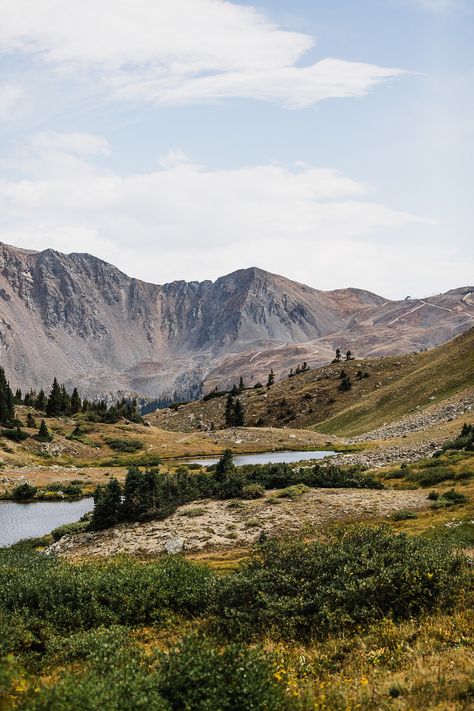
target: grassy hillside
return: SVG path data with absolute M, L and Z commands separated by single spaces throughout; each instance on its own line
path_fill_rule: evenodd
M 358 434 L 375 428 L 386 422 L 393 421 L 415 409 L 422 409 L 474 385 L 474 328 L 444 345 L 421 353 L 368 360 L 357 359 L 312 370 L 276 383 L 269 388 L 265 387 L 246 389 L 238 395 L 244 405 L 246 426 L 260 426 L 314 428 L 322 432 L 343 436 Z M 159 411 L 148 416 L 149 421 L 161 428 L 186 432 L 223 428 L 226 396 L 219 397 L 180 406 L 175 410 Z M 349 391 L 340 391 L 342 369 L 350 378 L 352 385 Z M 358 379 L 358 372 L 366 374 L 362 379 Z M 239 381 L 239 372 L 234 379 Z

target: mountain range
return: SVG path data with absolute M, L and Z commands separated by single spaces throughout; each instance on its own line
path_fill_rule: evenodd
M 13 386 L 47 388 L 55 375 L 66 386 L 78 385 L 82 395 L 93 397 L 132 393 L 144 398 L 176 397 L 191 398 L 216 387 L 225 388 L 242 376 L 250 384 L 264 378 L 272 367 L 278 377 L 305 360 L 310 366 L 328 363 L 337 347 L 361 357 L 392 355 L 426 349 L 448 340 L 474 326 L 474 287 L 467 286 L 424 299 L 389 300 L 368 291 L 350 288 L 324 292 L 257 268 L 241 269 L 214 281 L 193 282 L 177 281 L 159 286 L 129 277 L 114 266 L 86 253 L 65 254 L 49 249 L 37 253 L 0 243 L 0 359 Z

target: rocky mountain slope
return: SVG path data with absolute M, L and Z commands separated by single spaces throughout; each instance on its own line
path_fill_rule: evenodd
M 48 387 L 54 375 L 67 384 L 80 383 L 82 395 L 93 396 L 131 392 L 151 398 L 176 392 L 187 398 L 214 386 L 225 387 L 241 374 L 249 380 L 263 377 L 271 366 L 279 374 L 303 359 L 314 366 L 329 361 L 335 347 L 350 348 L 361 356 L 407 352 L 435 345 L 467 329 L 474 321 L 474 287 L 467 287 L 424 300 L 395 302 L 362 290 L 350 289 L 323 292 L 255 268 L 236 271 L 213 282 L 184 282 L 156 285 L 130 278 L 116 268 L 88 254 L 64 254 L 51 250 L 34 252 L 0 244 L 0 340 L 1 364 L 5 367 L 13 387 Z
M 445 402 L 454 395 L 466 393 L 466 405 L 461 398 L 459 407 L 445 406 L 442 421 L 457 416 L 472 406 L 474 385 L 474 328 L 445 344 L 420 353 L 369 359 L 357 359 L 323 366 L 277 382 L 271 387 L 247 388 L 239 394 L 245 413 L 245 426 L 301 428 L 316 428 L 319 432 L 342 436 L 352 436 L 371 431 L 413 413 L 418 417 L 424 411 Z M 148 421 L 158 427 L 180 432 L 207 431 L 225 426 L 226 395 L 207 400 L 158 411 L 147 416 Z M 346 371 L 352 386 L 346 390 L 341 389 L 341 371 Z M 431 416 L 422 424 L 421 429 L 432 425 Z M 417 429 L 416 425 L 412 420 L 407 431 Z M 388 431 L 386 437 L 399 436 Z

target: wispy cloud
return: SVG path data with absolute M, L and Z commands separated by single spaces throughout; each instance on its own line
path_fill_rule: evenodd
M 162 103 L 180 103 L 199 102 L 230 97 L 243 97 L 277 102 L 289 107 L 305 107 L 328 98 L 360 96 L 368 92 L 375 84 L 401 74 L 399 69 L 327 58 L 311 64 L 303 64 L 308 51 L 314 47 L 315 40 L 307 34 L 281 29 L 255 8 L 223 0 L 85 0 L 79 2 L 61 2 L 57 0 L 0 0 L 0 48 L 9 52 L 30 53 L 32 60 L 41 63 L 43 71 L 68 72 L 85 81 L 96 83 L 124 98 Z
M 465 1 L 461 0 L 409 0 L 412 4 L 422 8 L 429 11 L 440 12 L 444 12 L 457 9 L 463 6 Z
M 0 119 L 10 117 L 12 112 L 23 95 L 23 90 L 18 86 L 9 83 L 0 84 Z

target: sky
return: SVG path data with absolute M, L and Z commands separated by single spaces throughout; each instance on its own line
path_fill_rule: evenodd
M 34 250 L 50 248 L 65 252 L 88 252 L 112 263 L 131 276 L 154 282 L 213 279 L 241 268 L 256 266 L 324 290 L 347 287 L 367 288 L 389 298 L 429 295 L 474 283 L 473 197 L 474 145 L 474 0 L 264 0 L 258 3 L 217 0 L 0 0 L 0 241 Z

